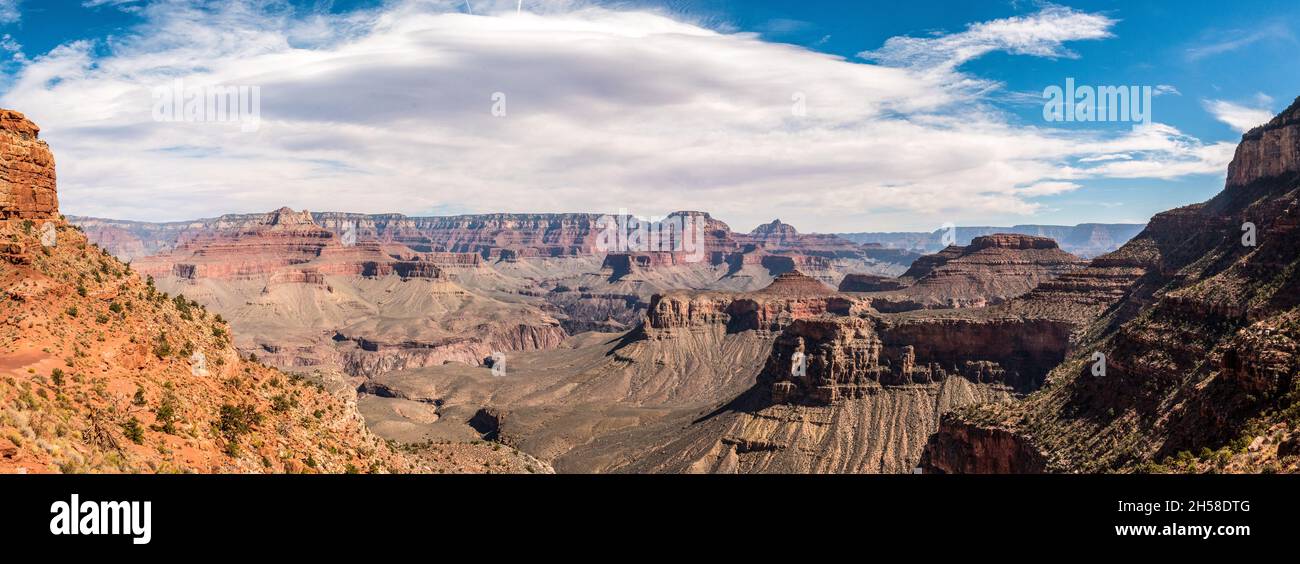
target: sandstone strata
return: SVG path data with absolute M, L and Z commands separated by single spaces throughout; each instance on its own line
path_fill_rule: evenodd
M 0 110 L 0 219 L 50 219 L 58 216 L 58 207 L 54 158 L 47 144 L 39 138 L 39 128 L 22 114 L 11 110 Z

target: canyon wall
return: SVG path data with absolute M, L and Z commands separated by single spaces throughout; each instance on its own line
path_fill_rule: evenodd
M 0 219 L 50 219 L 58 217 L 58 201 L 56 191 L 56 178 L 54 157 L 46 143 L 39 139 L 39 128 L 22 114 L 11 110 L 0 110 Z
M 1008 308 L 1019 312 L 1061 307 L 1062 300 L 1102 313 L 1081 330 L 1069 356 L 1047 376 L 1050 384 L 1015 404 L 984 406 L 954 413 L 927 447 L 936 470 L 949 472 L 1250 471 L 1296 463 L 1244 445 L 1281 442 L 1300 430 L 1291 414 L 1298 400 L 1295 353 L 1300 337 L 1300 191 L 1300 104 L 1300 100 L 1269 123 L 1244 135 L 1228 174 L 1225 190 L 1207 202 L 1158 214 L 1138 237 L 1085 269 L 1051 282 Z M 1255 225 L 1255 241 L 1243 237 L 1245 224 Z M 1085 296 L 1101 301 L 1089 306 Z

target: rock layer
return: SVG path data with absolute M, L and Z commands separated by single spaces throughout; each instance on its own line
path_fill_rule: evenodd
M 22 114 L 11 110 L 0 110 L 0 219 L 50 219 L 58 216 L 58 207 L 54 158 L 47 144 L 39 138 L 39 128 Z

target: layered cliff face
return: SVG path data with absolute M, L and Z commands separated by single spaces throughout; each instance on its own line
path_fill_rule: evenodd
M 881 290 L 889 287 L 880 282 L 855 278 L 842 282 L 841 291 L 852 291 L 855 287 L 875 292 L 868 295 L 875 309 L 884 312 L 899 312 L 920 309 L 981 307 L 1003 303 L 1013 298 L 1026 294 L 1041 284 L 1083 267 L 1085 262 L 1061 250 L 1053 239 L 1013 234 L 996 234 L 976 238 L 966 247 L 951 246 L 936 254 L 921 257 L 893 284 L 902 288 Z
M 52 219 L 58 215 L 58 204 L 55 186 L 56 179 L 54 158 L 47 144 L 39 138 L 39 128 L 22 114 L 11 110 L 0 110 L 0 219 Z
M 75 217 L 93 240 L 123 258 L 130 258 L 141 271 L 161 278 L 243 280 L 272 278 L 272 282 L 320 282 L 327 276 L 430 278 L 447 277 L 473 292 L 527 302 L 557 317 L 569 333 L 594 330 L 620 331 L 635 327 L 653 295 L 680 290 L 752 291 L 761 289 L 782 273 L 800 271 L 834 286 L 849 271 L 896 276 L 917 256 L 910 252 L 859 245 L 833 236 L 802 233 L 779 222 L 750 234 L 733 232 L 728 225 L 703 212 L 685 211 L 668 215 L 664 225 L 692 225 L 691 246 L 669 250 L 601 252 L 600 242 L 609 235 L 596 214 L 498 214 L 436 218 L 336 213 L 310 213 L 313 224 L 290 228 L 277 225 L 276 214 L 232 214 L 213 219 L 157 224 Z M 346 239 L 356 243 L 346 248 L 339 243 Z M 669 228 L 667 243 L 677 242 Z
M 155 277 L 159 288 L 188 296 L 230 318 L 238 334 L 238 348 L 284 369 L 337 371 L 360 380 L 388 371 L 457 362 L 476 365 L 497 352 L 556 347 L 567 335 L 557 320 L 536 306 L 499 300 L 489 292 L 476 292 L 456 284 L 455 277 L 474 278 L 483 265 L 481 257 L 475 253 L 421 252 L 398 243 L 358 239 L 355 230 L 342 237 L 319 225 L 311 213 L 283 208 L 270 213 L 223 216 L 202 230 L 181 234 L 173 251 L 138 259 L 133 264 L 141 273 Z
M 1249 131 L 1244 135 L 1233 160 L 1229 167 L 1226 186 L 1228 190 L 1247 187 L 1258 182 L 1272 181 L 1285 183 L 1289 181 L 1293 182 L 1300 174 L 1300 105 L 1293 105 L 1266 124 Z
M 1018 404 L 983 407 L 955 414 L 930 444 L 936 470 L 952 472 L 998 471 L 1246 471 L 1295 469 L 1296 460 L 1264 446 L 1282 444 L 1296 432 L 1296 351 L 1300 255 L 1300 183 L 1296 182 L 1300 101 L 1267 125 L 1246 134 L 1231 167 L 1226 189 L 1210 201 L 1157 215 L 1143 233 L 1112 255 L 1100 258 L 1085 272 L 1118 271 L 1114 277 L 1090 277 L 1101 290 L 1093 295 L 1123 295 L 1084 331 L 1073 353 L 1049 375 L 1048 386 Z M 984 452 L 1004 456 L 1001 461 L 974 460 L 953 453 Z
M 157 277 L 173 276 L 190 279 L 254 280 L 271 278 L 278 281 L 319 280 L 325 275 L 378 277 L 394 275 L 409 278 L 436 279 L 442 277 L 441 267 L 472 268 L 481 264 L 478 255 L 462 253 L 419 253 L 403 246 L 388 246 L 375 241 L 345 243 L 341 237 L 317 224 L 309 212 L 282 208 L 271 213 L 224 216 L 203 230 L 187 232 L 179 236 L 175 247 L 169 251 L 136 259 L 133 264 L 141 273 Z
M 58 217 L 52 160 L 35 141 L 36 128 L 13 112 L 0 110 L 0 154 L 1 200 L 6 206 L 0 229 L 5 252 L 0 264 L 0 406 L 0 472 L 35 473 L 58 472 L 321 472 L 418 470 L 423 467 L 390 449 L 365 428 L 351 395 L 336 395 L 308 381 L 242 359 L 230 343 L 229 326 L 195 303 L 161 293 L 121 262 L 88 243 L 86 236 Z M 44 162 L 52 169 L 33 173 L 30 164 Z
M 775 341 L 773 353 L 759 378 L 760 383 L 770 383 L 773 402 L 831 404 L 843 398 L 857 398 L 874 393 L 882 386 L 937 383 L 957 376 L 978 384 L 994 384 L 1025 393 L 1037 388 L 1048 371 L 1063 359 L 1068 349 L 1071 325 L 1061 322 L 990 317 L 951 316 L 899 318 L 885 317 L 844 317 L 795 320 Z
M 780 331 L 794 321 L 830 314 L 844 315 L 865 309 L 865 303 L 836 294 L 831 288 L 814 279 L 796 271 L 779 276 L 768 286 L 757 292 L 735 293 L 706 292 L 702 293 L 680 292 L 654 296 L 646 313 L 642 331 L 651 338 L 662 338 L 678 331 L 701 327 L 722 326 L 730 332 L 757 331 L 767 333 Z

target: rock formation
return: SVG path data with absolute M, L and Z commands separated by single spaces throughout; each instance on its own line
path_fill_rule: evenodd
M 47 144 L 39 138 L 39 128 L 22 114 L 11 110 L 0 110 L 0 219 L 52 219 L 58 216 L 58 204 L 55 186 L 56 179 L 54 158 Z
M 1300 269 L 1300 175 L 1300 104 L 1299 100 L 1271 122 L 1246 134 L 1231 165 L 1225 190 L 1208 202 L 1158 214 L 1138 237 L 1082 270 L 1042 287 L 1009 309 L 1019 311 L 1044 310 L 1044 303 L 1072 295 L 1075 306 L 1087 308 L 1090 300 L 1100 300 L 1099 315 L 1079 331 L 1071 353 L 1048 377 L 1049 385 L 1020 402 L 962 410 L 947 417 L 927 448 L 927 465 L 941 472 L 1252 471 L 1297 469 L 1278 447 L 1296 433 L 1297 345 L 1299 341 Z
M 863 278 L 846 278 L 841 284 L 841 291 L 873 292 L 869 297 L 874 308 L 883 312 L 899 312 L 920 309 L 964 307 L 982 307 L 999 304 L 1029 292 L 1039 285 L 1084 266 L 1084 262 L 1060 249 L 1053 239 L 1014 234 L 995 234 L 975 238 L 970 245 L 963 247 L 951 246 L 938 253 L 918 258 L 903 275 L 891 283 Z

